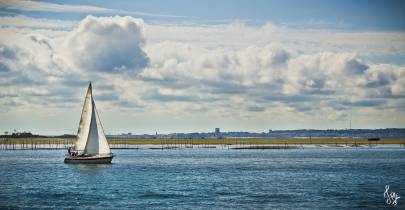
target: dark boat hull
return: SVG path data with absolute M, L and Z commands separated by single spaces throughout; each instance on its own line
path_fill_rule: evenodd
M 107 164 L 111 163 L 113 157 L 112 155 L 110 156 L 90 156 L 86 157 L 74 156 L 67 156 L 64 161 L 66 163 L 71 163 L 90 164 Z

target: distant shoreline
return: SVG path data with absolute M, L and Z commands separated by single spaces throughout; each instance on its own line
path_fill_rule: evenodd
M 174 133 L 161 133 L 157 132 L 154 134 L 138 134 L 130 132 L 118 134 L 106 134 L 107 138 L 119 138 L 142 139 L 193 139 L 206 139 L 229 138 L 262 138 L 275 139 L 298 138 L 405 138 L 405 128 L 391 128 L 369 129 L 305 129 L 283 130 L 274 130 L 270 129 L 265 132 L 232 131 L 221 131 L 220 128 L 216 128 L 211 132 L 194 132 L 184 133 L 180 132 Z M 33 134 L 30 132 L 16 132 L 3 132 L 7 135 L 0 135 L 0 138 L 76 138 L 76 134 L 51 135 Z
M 199 138 L 191 139 L 157 138 L 156 139 L 136 138 L 108 138 L 109 144 L 114 145 L 169 145 L 385 145 L 390 144 L 405 145 L 405 138 L 383 138 L 373 139 L 361 138 L 331 137 L 327 138 L 323 137 L 301 137 L 297 138 L 209 138 L 203 139 Z M 37 137 L 31 137 L 29 138 L 0 138 L 0 145 L 14 145 L 12 144 L 37 145 L 53 145 L 57 144 L 72 145 L 77 138 L 57 138 L 49 137 L 45 138 Z

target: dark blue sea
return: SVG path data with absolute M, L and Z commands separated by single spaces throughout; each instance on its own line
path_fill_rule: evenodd
M 115 157 L 111 165 L 81 165 L 63 164 L 65 150 L 44 151 L 0 151 L 0 209 L 42 209 L 46 208 L 59 209 L 229 209 L 399 209 L 405 209 L 405 149 L 371 148 L 326 148 L 275 150 L 247 150 L 203 149 L 159 150 L 142 149 L 136 150 L 113 150 Z M 401 197 L 395 207 L 388 206 L 383 195 L 386 185 L 390 185 L 390 191 L 398 193 Z

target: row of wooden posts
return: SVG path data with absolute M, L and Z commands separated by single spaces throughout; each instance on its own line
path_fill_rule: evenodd
M 75 139 L 71 138 L 40 138 L 42 139 L 34 138 L 0 138 L 0 150 L 49 150 L 66 149 L 74 144 Z M 223 141 L 216 145 L 209 144 L 208 142 L 203 143 L 198 140 L 194 141 L 193 139 L 180 139 L 176 140 L 172 139 L 154 139 L 154 144 L 149 146 L 149 148 L 154 149 L 170 149 L 193 148 L 216 148 L 229 149 L 231 144 L 233 148 L 234 147 L 242 146 L 245 147 L 255 147 L 259 149 L 263 147 L 264 149 L 265 145 L 248 144 L 244 141 L 239 140 L 235 138 L 235 141 Z M 141 145 L 131 143 L 131 139 L 124 139 L 113 140 L 109 140 L 109 144 L 111 149 L 139 149 Z M 303 148 L 302 144 L 294 144 L 295 147 Z M 374 144 L 369 144 L 368 146 L 372 147 Z M 283 145 L 287 148 L 287 144 Z M 356 144 L 350 146 L 358 146 Z M 338 146 L 337 142 L 335 146 Z M 277 146 L 283 146 L 282 144 Z
M 50 150 L 67 149 L 73 145 L 75 139 L 53 138 L 43 138 L 39 139 L 35 138 L 0 138 L 0 150 Z M 128 140 L 122 143 L 118 144 L 110 144 L 111 149 L 130 149 L 135 147 L 129 144 Z
M 51 138 L 44 138 L 40 139 L 30 138 L 0 138 L 0 150 L 51 150 L 66 149 L 72 146 L 74 141 L 73 139 L 67 139 L 59 138 L 61 139 Z M 165 149 L 188 148 L 207 148 L 214 147 L 213 145 L 205 144 L 197 144 L 191 140 L 167 140 L 163 139 L 156 143 L 150 148 L 157 149 Z M 111 149 L 139 149 L 139 145 L 130 143 L 131 140 L 124 139 L 120 139 L 118 143 L 110 140 L 109 144 Z M 225 149 L 227 145 L 222 144 L 218 146 Z
M 71 147 L 72 143 L 71 139 L 64 139 L 46 138 L 40 139 L 40 140 L 32 138 L 12 138 L 14 139 L 6 138 L 0 138 L 0 150 L 46 150 L 67 149 L 70 145 Z

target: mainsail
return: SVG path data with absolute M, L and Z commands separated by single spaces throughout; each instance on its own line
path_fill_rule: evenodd
M 79 151 L 82 154 L 91 155 L 110 154 L 111 152 L 102 127 L 96 108 L 93 98 L 92 93 L 92 87 L 90 83 L 87 91 L 80 121 L 78 131 L 77 140 L 75 143 L 75 150 Z

